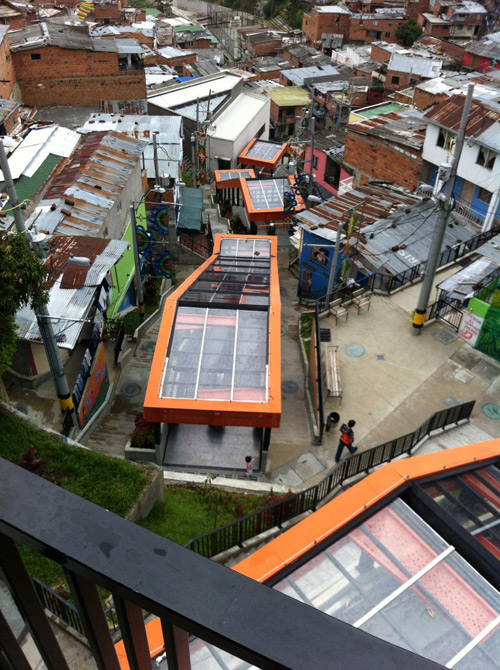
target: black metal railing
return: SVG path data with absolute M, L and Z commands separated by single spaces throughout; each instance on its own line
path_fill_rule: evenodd
M 360 286 L 372 291 L 390 294 L 404 286 L 413 282 L 423 277 L 427 264 L 424 262 L 395 275 L 388 275 L 379 273 L 375 273 L 357 282 Z M 463 242 L 441 252 L 438 261 L 437 267 L 440 268 L 445 266 L 474 251 L 487 241 L 500 233 L 500 225 L 487 231 L 483 232 Z M 326 306 L 326 295 L 317 295 L 317 291 L 316 294 L 300 295 L 300 298 L 305 301 L 314 301 Z M 335 299 L 333 292 L 330 300 Z
M 38 579 L 33 578 L 33 584 L 38 597 L 44 608 L 60 619 L 69 627 L 84 637 L 86 637 L 85 628 L 77 608 Z M 113 634 L 119 631 L 119 624 L 114 604 L 104 608 L 104 612 L 110 633 Z
M 202 641 L 260 668 L 283 670 L 287 668 L 329 669 L 334 658 L 336 670 L 366 670 L 385 667 L 389 657 L 393 667 L 408 670 L 437 670 L 438 664 L 368 634 L 299 601 L 205 558 L 81 498 L 42 478 L 0 458 L 0 567 L 17 608 L 24 620 L 46 667 L 68 670 L 69 666 L 17 548 L 18 542 L 62 565 L 98 670 L 119 670 L 120 666 L 98 591 L 100 586 L 112 593 L 123 638 L 123 646 L 130 668 L 151 668 L 151 655 L 146 634 L 143 610 L 159 618 L 164 642 L 168 667 L 186 670 L 191 667 L 191 655 L 198 651 Z M 5 667 L 27 670 L 31 667 L 18 641 L 10 629 L 4 614 L 0 610 L 0 656 Z M 196 636 L 191 646 L 189 635 Z
M 470 417 L 475 401 L 472 401 L 436 412 L 413 432 L 407 434 L 350 457 L 336 466 L 316 485 L 282 500 L 223 527 L 193 539 L 184 546 L 206 557 L 210 557 L 236 546 L 241 546 L 243 542 L 273 528 L 281 527 L 284 522 L 307 511 L 314 511 L 323 500 L 349 479 L 405 454 L 409 454 L 421 440 L 435 430 L 444 429 Z

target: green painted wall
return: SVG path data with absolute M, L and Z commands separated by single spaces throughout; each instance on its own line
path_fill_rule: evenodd
M 478 298 L 471 298 L 468 303 L 467 310 L 468 311 L 481 318 L 485 318 L 486 315 L 490 307 L 489 303 L 484 302 Z
M 123 254 L 121 259 L 113 268 L 111 273 L 113 281 L 113 293 L 112 302 L 108 307 L 108 318 L 112 318 L 117 314 L 118 310 L 126 295 L 128 288 L 135 275 L 135 268 L 132 241 L 132 228 L 130 222 L 122 239 L 128 243 L 129 247 Z M 137 225 L 147 226 L 145 202 L 140 202 L 136 211 L 136 217 Z
M 479 334 L 476 341 L 475 348 L 492 357 L 500 361 L 500 308 L 491 306 L 487 312 L 485 317 Z

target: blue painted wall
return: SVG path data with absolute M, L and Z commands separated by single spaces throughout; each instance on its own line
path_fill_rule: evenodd
M 334 245 L 334 242 L 325 239 L 310 232 L 304 230 L 303 235 L 303 243 L 302 250 L 299 261 L 299 284 L 298 291 L 301 295 L 301 287 L 304 275 L 303 270 L 312 274 L 309 295 L 312 297 L 322 297 L 326 294 L 332 261 L 335 250 L 333 246 L 322 246 L 325 245 Z M 343 261 L 343 254 L 341 249 L 338 259 L 337 270 L 338 271 Z M 303 297 L 307 297 L 306 292 L 302 291 Z M 311 247 L 309 244 L 316 245 Z

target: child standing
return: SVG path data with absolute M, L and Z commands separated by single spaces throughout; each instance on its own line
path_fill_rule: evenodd
M 253 459 L 250 455 L 245 457 L 246 466 L 245 477 L 247 478 L 251 478 L 253 474 Z

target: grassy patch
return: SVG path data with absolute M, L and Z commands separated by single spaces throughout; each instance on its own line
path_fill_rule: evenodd
M 167 488 L 165 494 L 165 501 L 156 505 L 148 517 L 140 522 L 142 526 L 181 545 L 185 545 L 189 540 L 232 522 L 254 511 L 261 509 L 285 496 L 277 496 L 272 493 L 264 496 L 233 493 L 213 487 L 203 485 L 201 486 L 175 486 Z
M 311 334 L 312 330 L 313 320 L 311 316 L 303 313 L 300 317 L 300 335 L 306 352 L 307 358 L 309 358 L 311 343 Z
M 0 456 L 18 465 L 20 461 L 19 455 L 31 444 L 36 448 L 36 458 L 47 459 L 46 466 L 42 476 L 53 483 L 123 517 L 129 512 L 147 482 L 146 470 L 129 462 L 116 459 L 90 451 L 68 446 L 57 436 L 40 431 L 0 406 Z M 36 577 L 53 588 L 62 582 L 62 572 L 60 566 L 46 558 L 21 546 L 21 551 L 30 575 Z

